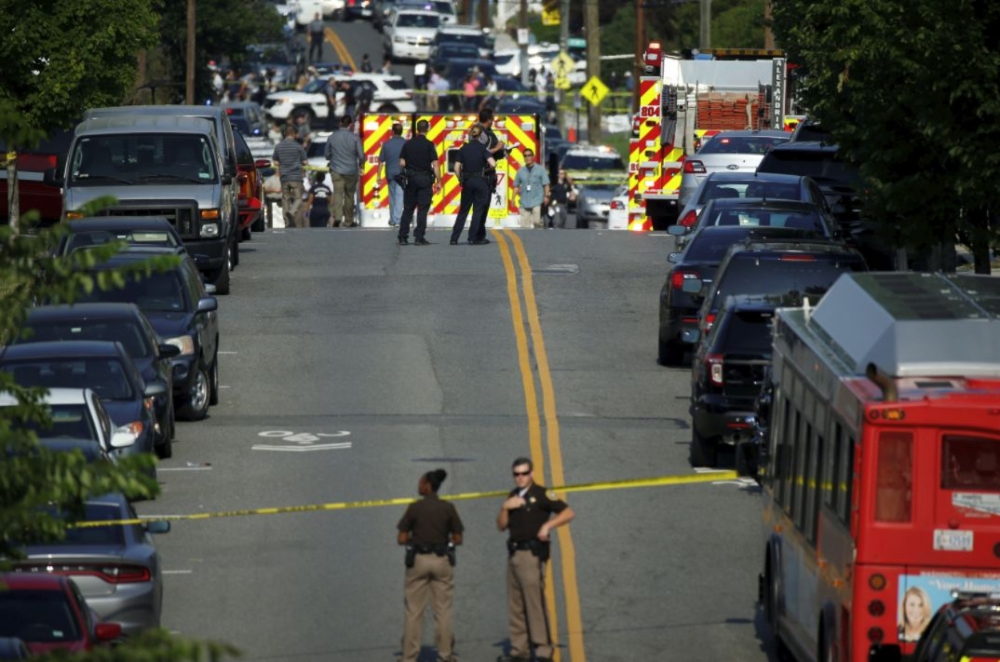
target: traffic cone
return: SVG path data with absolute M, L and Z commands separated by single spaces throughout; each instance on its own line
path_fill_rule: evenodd
M 568 129 L 568 142 L 573 143 L 577 142 L 576 130 L 574 126 L 570 126 Z

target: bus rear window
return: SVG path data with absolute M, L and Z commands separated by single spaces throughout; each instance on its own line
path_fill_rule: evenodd
M 979 490 L 1000 492 L 1000 466 L 997 454 L 1000 440 L 962 435 L 943 435 L 942 488 L 953 490 Z
M 879 435 L 876 486 L 875 521 L 898 523 L 911 521 L 912 509 L 912 455 L 913 435 L 909 432 L 889 431 Z

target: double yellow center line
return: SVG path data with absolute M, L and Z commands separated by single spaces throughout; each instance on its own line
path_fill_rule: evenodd
M 550 485 L 566 485 L 560 443 L 560 433 L 553 385 L 536 302 L 531 268 L 520 237 L 510 230 L 494 231 L 505 270 L 518 358 L 525 396 L 530 453 L 535 467 L 535 476 L 545 482 L 545 456 L 542 445 L 542 423 L 544 418 L 546 444 L 550 465 Z M 568 525 L 557 529 L 566 609 L 569 661 L 574 662 L 586 662 L 573 539 Z M 560 662 L 561 651 L 558 645 L 558 632 L 552 564 L 548 564 L 546 575 L 546 600 L 550 618 L 556 662 Z M 540 415 L 535 381 L 536 375 L 531 366 L 531 353 L 534 354 L 542 406 Z M 516 256 L 517 269 L 511 252 Z
M 354 71 L 358 70 L 356 65 L 348 49 L 341 39 L 333 29 L 328 26 L 324 30 L 326 39 L 333 47 L 340 63 L 348 65 Z

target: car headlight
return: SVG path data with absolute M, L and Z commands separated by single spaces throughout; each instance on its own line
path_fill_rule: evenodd
M 215 237 L 219 236 L 219 223 L 208 223 L 203 225 L 202 225 L 199 233 L 201 237 Z
M 187 335 L 166 339 L 165 344 L 174 346 L 180 349 L 181 353 L 180 356 L 193 355 L 194 353 L 194 341 L 193 336 Z

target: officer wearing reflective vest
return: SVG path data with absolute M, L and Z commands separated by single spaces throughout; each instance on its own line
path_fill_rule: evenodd
M 462 188 L 459 212 L 454 223 L 450 241 L 450 245 L 457 245 L 471 209 L 472 215 L 468 238 L 470 244 L 481 245 L 490 243 L 485 236 L 485 225 L 481 222 L 480 213 L 484 209 L 488 210 L 490 199 L 490 190 L 487 178 L 489 171 L 495 169 L 496 161 L 490 154 L 488 148 L 481 140 L 484 130 L 482 124 L 474 124 L 469 131 L 468 141 L 459 149 L 453 170 L 461 183 Z
M 511 649 L 510 654 L 499 657 L 500 662 L 528 662 L 533 647 L 536 662 L 551 662 L 553 650 L 546 611 L 544 592 L 545 564 L 549 557 L 549 543 L 551 530 L 569 523 L 575 516 L 573 510 L 564 502 L 547 493 L 544 487 L 533 482 L 532 474 L 533 466 L 529 459 L 521 457 L 514 461 L 512 467 L 515 487 L 502 505 L 497 521 L 499 531 L 509 530 L 508 548 L 509 558 L 507 572 L 508 610 Z
M 424 611 L 430 601 L 436 622 L 435 639 L 438 661 L 453 662 L 454 637 L 452 624 L 453 584 L 453 567 L 455 563 L 455 546 L 462 543 L 463 524 L 453 504 L 438 498 L 437 493 L 447 474 L 442 468 L 425 473 L 419 480 L 418 491 L 423 499 L 410 504 L 398 524 L 398 544 L 406 546 L 406 567 L 404 595 L 405 617 L 401 662 L 416 662 L 420 653 Z

